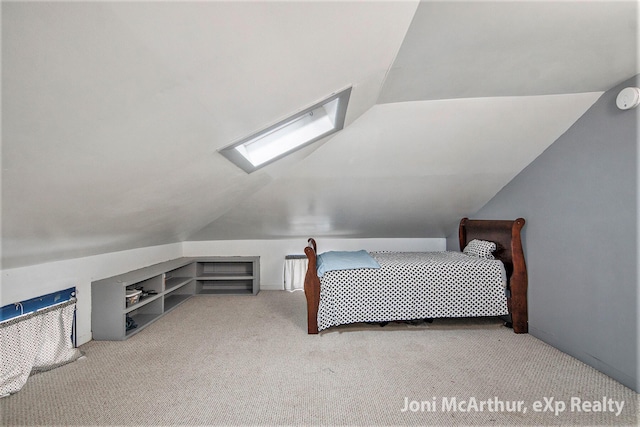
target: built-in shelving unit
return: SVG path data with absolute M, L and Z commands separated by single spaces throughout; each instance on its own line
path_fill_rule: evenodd
M 207 258 L 182 258 L 154 265 L 120 275 L 97 281 L 92 283 L 92 326 L 93 340 L 123 340 L 135 334 L 194 295 L 205 294 L 243 294 L 254 295 L 259 292 L 259 257 L 209 257 Z M 128 305 L 126 301 L 126 292 L 132 289 L 143 289 L 143 296 L 136 302 Z
M 196 263 L 196 292 L 199 294 L 215 294 L 234 293 L 257 294 L 259 290 L 259 257 L 219 257 L 200 260 Z

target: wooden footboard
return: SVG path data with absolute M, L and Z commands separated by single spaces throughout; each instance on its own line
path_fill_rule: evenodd
M 514 332 L 519 333 L 528 333 L 528 325 L 527 296 L 528 278 L 521 238 L 521 231 L 525 223 L 524 218 L 519 218 L 514 221 L 506 220 L 472 220 L 464 218 L 460 221 L 459 232 L 460 251 L 473 239 L 489 240 L 496 243 L 498 248 L 494 254 L 496 258 L 503 262 L 507 275 L 509 292 L 508 305 Z M 307 246 L 304 251 L 309 261 L 304 284 L 304 288 L 307 302 L 308 328 L 308 334 L 318 334 L 317 318 L 320 299 L 320 280 L 317 274 L 317 246 L 314 238 L 309 238 Z
M 312 238 L 308 238 L 308 245 L 304 251 L 309 261 L 304 283 L 304 290 L 307 302 L 307 311 L 308 317 L 307 321 L 308 325 L 308 334 L 318 334 L 318 326 L 317 317 L 320 299 L 320 280 L 317 274 L 317 248 L 315 240 Z

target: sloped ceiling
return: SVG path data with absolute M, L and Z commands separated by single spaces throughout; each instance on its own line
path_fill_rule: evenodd
M 322 236 L 367 237 L 444 237 L 461 216 L 472 215 L 584 113 L 602 92 L 637 73 L 637 2 L 367 2 L 162 2 L 2 3 L 2 268 L 187 240 L 246 239 Z M 216 151 L 347 86 L 354 86 L 344 131 L 248 176 Z

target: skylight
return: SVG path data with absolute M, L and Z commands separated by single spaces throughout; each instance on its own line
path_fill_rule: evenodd
M 351 87 L 349 87 L 265 129 L 218 151 L 248 173 L 252 172 L 316 141 L 338 131 L 343 128 Z

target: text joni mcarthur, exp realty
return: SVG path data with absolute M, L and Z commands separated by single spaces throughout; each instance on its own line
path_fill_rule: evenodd
M 558 416 L 565 412 L 582 413 L 613 413 L 617 418 L 622 412 L 625 402 L 612 399 L 605 396 L 598 400 L 586 400 L 579 397 L 572 397 L 567 400 L 559 400 L 552 397 L 547 397 L 528 403 L 522 400 L 503 400 L 495 396 L 488 399 L 479 399 L 475 397 L 470 397 L 466 399 L 461 399 L 457 397 L 444 397 L 438 398 L 434 397 L 430 400 L 415 400 L 405 396 L 400 412 L 518 412 L 524 414 L 530 411 L 538 413 L 545 412 Z

